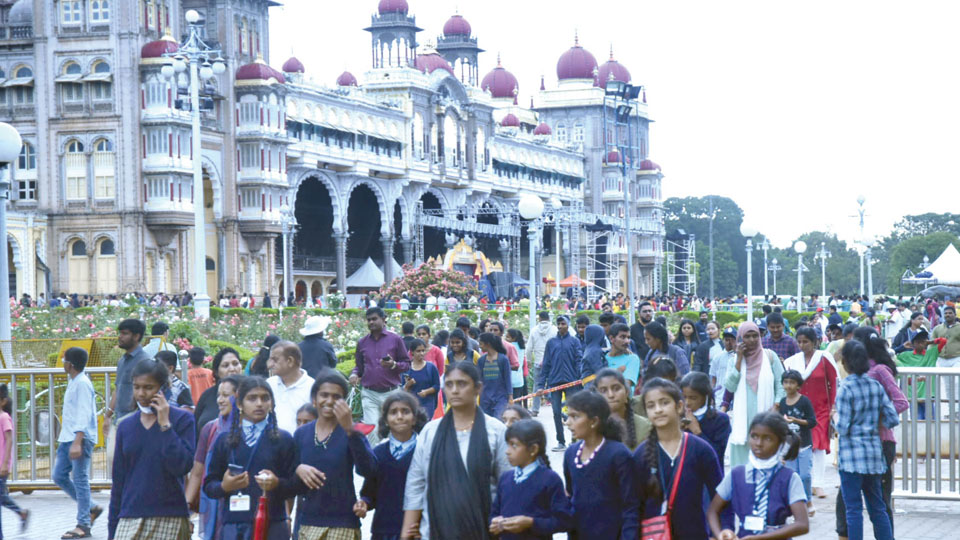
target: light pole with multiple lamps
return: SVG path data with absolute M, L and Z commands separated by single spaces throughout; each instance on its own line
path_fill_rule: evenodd
M 859 229 L 860 235 L 858 241 L 861 247 L 859 250 L 860 276 L 859 292 L 861 296 L 865 293 L 864 284 L 864 258 L 865 254 L 864 235 L 865 197 L 861 194 L 857 200 L 858 205 L 859 225 Z
M 814 262 L 818 261 L 821 267 L 822 279 L 821 296 L 826 298 L 825 275 L 826 260 L 832 257 L 832 255 L 830 251 L 826 249 L 825 242 L 821 242 L 821 249 L 814 254 Z
M 521 196 L 518 203 L 518 210 L 521 218 L 528 220 L 529 262 L 529 301 L 529 334 L 531 336 L 534 329 L 536 318 L 537 295 L 536 290 L 536 250 L 540 232 L 541 220 L 544 210 L 544 202 L 535 195 L 527 193 Z
M 798 273 L 796 306 L 797 312 L 801 311 L 803 277 L 802 275 L 804 270 L 803 259 L 803 254 L 807 247 L 805 242 L 801 241 L 797 241 L 793 247 L 798 256 L 798 264 L 797 273 Z
M 11 168 L 13 163 L 19 156 L 22 145 L 22 138 L 14 127 L 6 123 L 0 123 L 0 238 L 2 242 L 3 249 L 0 255 L 0 338 L 3 342 L 4 353 L 8 353 L 9 343 L 11 339 L 11 325 L 9 275 L 8 242 L 6 220 L 6 203 L 9 198 Z
M 746 291 L 746 312 L 748 321 L 753 321 L 752 304 L 752 254 L 753 248 L 752 238 L 758 234 L 758 231 L 751 225 L 744 221 L 741 223 L 740 230 L 741 234 L 747 238 L 745 246 L 747 258 Z
M 281 217 L 283 260 L 283 282 L 282 299 L 285 306 L 289 298 L 291 274 L 291 268 L 290 237 L 296 222 L 289 206 L 285 202 L 280 209 Z
M 757 244 L 756 249 L 762 251 L 763 255 L 764 277 L 764 299 L 768 299 L 768 252 L 771 247 L 768 239 L 764 238 L 762 242 Z
M 771 262 L 770 269 L 773 275 L 773 296 L 776 297 L 777 295 L 777 278 L 776 280 L 777 272 L 782 269 L 778 262 L 777 258 L 773 258 Z
M 558 284 L 561 279 L 560 259 L 561 243 L 560 224 L 561 226 L 561 214 L 563 206 L 562 201 L 557 197 L 552 197 L 550 202 L 553 212 L 553 220 L 555 232 L 555 242 L 554 249 L 555 265 L 554 292 L 553 297 L 560 298 L 560 288 Z
M 619 162 L 623 184 L 624 224 L 624 232 L 627 254 L 627 288 L 629 324 L 634 324 L 635 284 L 634 237 L 631 224 L 631 215 L 633 211 L 632 191 L 636 181 L 635 168 L 639 160 L 643 158 L 634 142 L 634 133 L 631 123 L 633 111 L 638 109 L 638 98 L 643 90 L 642 86 L 629 84 L 618 80 L 605 81 L 604 117 L 605 122 L 607 117 L 607 98 L 612 101 L 615 116 L 614 125 L 615 146 L 619 155 Z M 621 134 L 620 127 L 625 127 L 626 135 L 626 145 Z M 608 141 L 607 146 L 612 145 Z
M 161 69 L 161 74 L 170 80 L 189 69 L 190 110 L 191 114 L 192 132 L 194 226 L 194 264 L 195 278 L 194 313 L 197 318 L 210 318 L 210 298 L 208 294 L 206 280 L 206 247 L 205 210 L 202 171 L 202 148 L 200 116 L 201 112 L 200 89 L 202 82 L 208 81 L 225 72 L 226 67 L 220 51 L 207 45 L 201 38 L 203 26 L 199 13 L 194 10 L 188 10 L 185 14 L 188 30 L 187 40 L 178 46 L 178 51 L 164 55 L 172 60 L 171 64 L 164 65 Z

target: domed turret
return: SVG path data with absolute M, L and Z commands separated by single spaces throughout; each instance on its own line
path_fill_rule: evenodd
M 507 98 L 514 99 L 519 89 L 517 80 L 515 76 L 504 68 L 503 68 L 498 54 L 498 61 L 497 66 L 482 79 L 480 87 L 484 91 L 490 91 L 493 98 Z
M 544 122 L 542 122 L 534 129 L 533 134 L 535 135 L 548 136 L 552 134 L 552 130 L 549 125 Z
M 500 125 L 503 127 L 519 127 L 520 125 L 519 119 L 513 113 L 509 113 L 502 119 Z
M 641 161 L 639 169 L 642 171 L 662 171 L 661 167 L 656 163 L 648 159 L 644 159 L 646 160 Z
M 169 34 L 165 34 L 161 39 L 147 43 L 141 49 L 141 63 L 157 63 L 166 62 L 165 54 L 174 53 L 179 50 L 179 45 Z
M 415 67 L 422 72 L 429 74 L 438 69 L 443 69 L 455 76 L 455 74 L 448 61 L 440 55 L 432 45 L 428 44 L 423 47 L 422 52 L 416 58 L 415 63 Z
M 619 163 L 620 161 L 620 153 L 616 150 L 611 150 L 607 155 L 606 162 L 610 164 Z
M 578 79 L 593 79 L 595 70 L 598 64 L 594 56 L 580 45 L 577 36 L 575 36 L 575 44 L 561 56 L 557 64 L 557 75 L 559 80 Z
M 378 7 L 378 11 L 380 15 L 391 13 L 401 13 L 405 14 L 410 10 L 406 0 L 380 0 Z
M 300 61 L 295 57 L 290 57 L 282 66 L 282 71 L 285 73 L 305 73 L 305 68 L 301 61 Z
M 464 36 L 470 36 L 472 31 L 471 26 L 467 20 L 458 14 L 454 14 L 443 26 L 443 32 L 444 36 L 451 36 L 455 35 Z
M 242 66 L 237 70 L 235 78 L 239 82 L 243 81 L 256 82 L 265 82 L 269 83 L 272 80 L 282 84 L 286 83 L 284 75 L 265 63 L 260 57 L 255 62 Z
M 339 86 L 358 86 L 357 80 L 353 74 L 348 71 L 345 71 L 337 78 L 336 83 Z
M 33 0 L 18 0 L 11 8 L 8 14 L 8 24 L 11 26 L 32 26 L 34 18 L 33 5 Z
M 629 84 L 631 80 L 631 76 L 627 68 L 615 60 L 613 54 L 612 45 L 611 47 L 609 61 L 599 67 L 598 72 L 598 85 L 605 88 L 607 81 L 614 80 Z

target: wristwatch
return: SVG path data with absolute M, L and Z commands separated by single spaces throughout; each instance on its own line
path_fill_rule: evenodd
M 168 423 L 164 425 L 159 426 L 161 431 L 166 431 L 170 429 L 172 426 L 172 424 Z

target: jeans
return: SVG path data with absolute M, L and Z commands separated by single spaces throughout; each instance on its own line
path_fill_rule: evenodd
M 544 388 L 542 384 L 538 382 L 540 373 L 540 366 L 535 365 L 533 366 L 534 386 L 534 391 L 536 392 L 541 390 Z M 538 414 L 540 409 L 541 403 L 541 397 L 536 395 L 533 399 L 532 412 L 534 414 Z
M 840 471 L 841 493 L 846 509 L 847 536 L 849 540 L 863 540 L 863 499 L 865 499 L 868 513 L 874 529 L 874 535 L 877 540 L 893 540 L 893 535 L 890 517 L 885 507 L 881 490 L 881 474 L 860 474 Z
M 883 502 L 890 520 L 890 525 L 891 537 L 893 536 L 894 528 L 892 501 L 893 479 L 893 465 L 896 455 L 896 443 L 892 441 L 882 441 L 882 450 L 885 461 L 887 465 L 887 471 L 883 474 L 879 476 Z M 847 515 L 845 501 L 841 494 L 838 494 L 836 509 L 836 531 L 839 536 L 848 536 Z
M 70 459 L 69 453 L 72 442 L 59 442 L 57 450 L 57 455 L 53 475 L 54 482 L 71 498 L 77 502 L 77 524 L 89 528 L 91 524 L 90 510 L 91 506 L 91 497 L 89 481 L 91 459 L 94 443 L 90 438 L 84 438 L 82 445 L 82 453 L 80 458 L 75 460 Z M 72 482 L 70 476 L 71 470 L 73 474 Z
M 798 456 L 795 460 L 785 462 L 786 466 L 797 472 L 801 479 L 808 502 L 812 502 L 812 484 L 811 480 L 812 466 L 812 456 L 813 452 L 812 447 L 808 446 L 800 450 Z
M 383 402 L 386 398 L 393 390 L 386 392 L 379 392 L 366 388 L 361 388 L 361 394 L 363 413 L 363 423 L 375 426 L 379 425 L 380 414 Z M 367 437 L 371 446 L 376 446 L 380 440 L 376 427 Z
M 555 391 L 550 394 L 551 406 L 553 414 L 556 432 L 556 437 L 559 444 L 565 444 L 564 428 L 562 414 L 563 394 L 565 391 L 568 399 L 582 388 L 579 387 L 571 387 L 564 390 Z M 561 385 L 567 383 L 558 383 L 557 386 Z

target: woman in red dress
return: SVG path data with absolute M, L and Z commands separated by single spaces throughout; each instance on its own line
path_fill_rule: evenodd
M 834 359 L 828 352 L 818 350 L 819 339 L 811 327 L 803 327 L 797 330 L 796 340 L 802 351 L 784 360 L 784 368 L 798 370 L 803 376 L 804 382 L 800 392 L 809 398 L 813 405 L 818 424 L 812 429 L 813 457 L 812 478 L 813 494 L 819 498 L 825 498 L 825 482 L 824 478 L 825 456 L 830 450 L 830 441 L 829 430 L 831 414 L 834 405 L 838 387 L 838 370 Z

